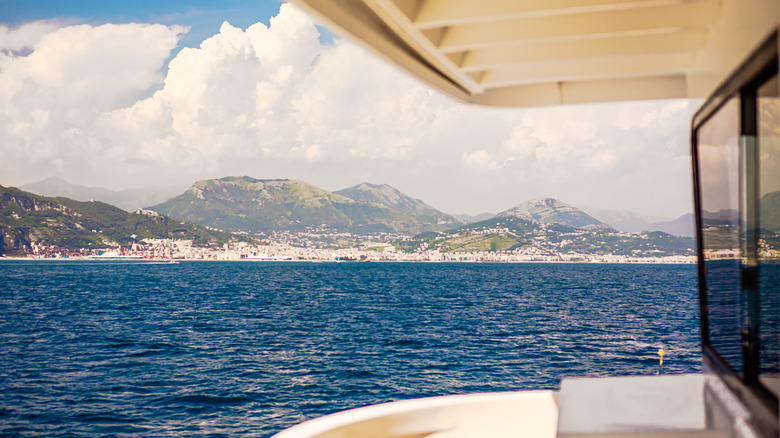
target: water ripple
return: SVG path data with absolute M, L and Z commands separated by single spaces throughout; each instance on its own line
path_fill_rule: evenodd
M 0 302 L 6 310 L 0 314 L 0 435 L 7 436 L 267 436 L 305 419 L 361 405 L 425 396 L 470 392 L 555 388 L 563 376 L 595 376 L 657 373 L 657 348 L 665 348 L 665 373 L 696 372 L 700 367 L 694 266 L 526 264 L 414 264 L 182 263 L 172 266 L 131 263 L 0 262 L 0 267 Z

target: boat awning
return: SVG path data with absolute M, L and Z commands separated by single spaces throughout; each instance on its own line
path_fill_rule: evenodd
M 594 102 L 697 97 L 706 97 L 744 55 L 777 27 L 780 20 L 780 2 L 775 0 L 571 0 L 292 0 L 333 28 L 362 43 L 371 50 L 437 89 L 461 101 L 490 106 L 534 106 Z

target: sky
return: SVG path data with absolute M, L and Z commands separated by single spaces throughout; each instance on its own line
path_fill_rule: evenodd
M 671 219 L 692 211 L 688 127 L 697 103 L 685 99 L 518 109 L 485 108 L 458 103 L 393 68 L 350 41 L 334 36 L 293 5 L 272 1 L 156 1 L 127 2 L 38 0 L 0 1 L 0 185 L 15 186 L 57 176 L 76 184 L 115 189 L 155 186 L 188 186 L 198 180 L 238 175 L 260 178 L 297 178 L 331 191 L 365 182 L 386 183 L 447 213 L 497 213 L 532 198 L 553 197 L 578 207 L 625 210 Z

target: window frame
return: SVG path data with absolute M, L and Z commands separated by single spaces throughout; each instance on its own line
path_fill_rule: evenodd
M 691 151 L 692 155 L 695 222 L 697 238 L 700 316 L 703 361 L 706 368 L 719 375 L 723 380 L 752 413 L 757 428 L 768 436 L 778 436 L 778 397 L 759 382 L 760 359 L 757 306 L 751 305 L 758 297 L 757 235 L 758 201 L 759 195 L 755 181 L 758 176 L 758 160 L 756 144 L 758 132 L 757 97 L 759 88 L 778 75 L 778 32 L 775 31 L 733 72 L 693 116 L 691 127 Z M 710 336 L 709 313 L 704 252 L 701 183 L 701 170 L 698 150 L 699 130 L 733 100 L 737 100 L 739 109 L 739 154 L 740 158 L 739 193 L 739 215 L 741 248 L 743 253 L 740 272 L 741 292 L 748 304 L 744 309 L 751 324 L 741 327 L 743 369 L 741 374 L 713 347 Z

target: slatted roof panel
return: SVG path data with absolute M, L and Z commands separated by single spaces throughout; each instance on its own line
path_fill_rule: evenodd
M 707 57 L 704 49 L 713 47 L 713 29 L 723 25 L 731 0 L 296 0 L 301 6 L 365 44 L 371 49 L 437 88 L 463 101 L 498 106 L 524 106 L 603 101 L 688 97 L 692 95 L 691 76 L 697 75 Z M 751 0 L 760 7 L 777 12 L 771 5 L 774 1 Z

